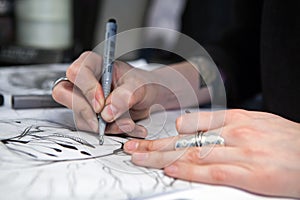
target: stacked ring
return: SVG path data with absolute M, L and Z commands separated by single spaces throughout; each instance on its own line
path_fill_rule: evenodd
M 197 132 L 195 135 L 191 135 L 182 137 L 176 141 L 175 145 L 175 149 L 193 147 L 199 147 L 213 145 L 219 145 L 223 146 L 225 145 L 225 141 L 223 137 L 219 136 L 219 134 L 215 132 L 210 131 L 206 132 L 200 131 L 201 132 Z

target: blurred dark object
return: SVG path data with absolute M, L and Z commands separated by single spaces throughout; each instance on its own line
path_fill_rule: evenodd
M 4 103 L 4 98 L 2 94 L 0 94 L 0 105 L 1 107 Z
M 240 106 L 243 102 L 248 100 L 261 92 L 260 63 L 260 32 L 262 5 L 264 1 L 258 0 L 200 0 L 188 0 L 185 12 L 182 18 L 182 32 L 188 35 L 194 39 L 206 49 L 220 70 L 225 84 L 229 107 L 233 107 Z
M 25 65 L 36 64 L 59 63 L 67 63 L 71 62 L 79 56 L 84 51 L 93 49 L 94 35 L 95 27 L 99 13 L 99 8 L 102 2 L 101 0 L 74 0 L 70 1 L 71 5 L 72 34 L 71 32 L 72 45 L 67 48 L 46 48 L 42 46 L 35 45 L 33 46 L 26 44 L 30 41 L 26 39 L 18 39 L 17 36 L 18 26 L 29 31 L 27 26 L 20 25 L 17 18 L 23 20 L 23 23 L 28 23 L 21 15 L 27 14 L 22 8 L 27 1 L 21 0 L 0 0 L 0 28 L 1 26 L 0 35 L 0 66 Z M 19 6 L 19 15 L 17 16 L 17 3 L 24 4 Z M 29 21 L 35 16 L 31 15 Z M 32 40 L 32 42 L 37 42 L 38 38 L 36 40 Z M 57 11 L 59 16 L 62 13 Z M 51 3 L 51 0 L 46 2 Z M 26 37 L 31 36 L 27 34 Z
M 293 1 L 269 0 L 264 3 L 263 11 L 262 30 L 261 39 L 263 42 L 261 46 L 262 79 L 262 85 L 264 104 L 267 111 L 277 114 L 299 123 L 300 121 L 300 69 L 299 65 L 300 61 L 300 17 L 299 13 L 300 7 L 300 1 Z
M 77 58 L 81 53 L 88 50 L 92 50 L 94 48 L 93 44 L 94 40 L 94 35 L 97 18 L 99 15 L 98 9 L 102 2 L 101 0 L 75 0 L 73 1 L 74 11 L 74 50 L 73 59 Z
M 37 2 L 29 0 L 0 0 L 0 23 L 1 27 L 0 36 L 0 66 L 22 65 L 71 62 L 74 56 L 74 46 L 73 42 L 74 38 L 73 32 L 73 1 L 50 0 Z
M 13 17 L 13 1 L 11 0 L 0 0 L 0 25 L 1 29 L 0 34 L 0 45 L 6 44 L 12 42 L 13 40 Z
M 28 47 L 13 45 L 9 45 L 5 46 L 1 46 L 0 49 L 0 64 L 8 66 L 13 65 L 18 65 L 37 64 L 56 63 L 63 62 L 64 58 L 69 56 L 65 55 L 69 52 L 62 50 L 50 50 Z

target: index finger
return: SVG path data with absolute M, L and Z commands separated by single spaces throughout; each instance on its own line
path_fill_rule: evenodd
M 79 88 L 82 93 L 93 108 L 96 113 L 99 113 L 102 108 L 104 104 L 104 97 L 102 89 L 99 80 L 101 75 L 102 69 L 102 57 L 93 52 L 83 52 L 77 60 L 73 62 L 67 70 L 66 75 L 69 80 L 78 88 Z
M 128 141 L 124 144 L 124 148 L 125 152 L 130 153 L 138 152 L 157 151 L 166 151 L 175 150 L 175 148 L 174 148 L 176 141 L 182 136 L 172 136 L 174 137 L 170 137 L 156 140 L 141 140 L 133 139 L 129 141 Z
M 124 63 L 119 62 L 115 62 L 115 75 L 119 77 L 113 79 L 117 82 L 114 85 L 114 89 L 109 95 L 106 100 L 106 104 L 101 113 L 101 115 L 105 121 L 110 122 L 114 121 L 122 115 L 123 115 L 127 112 L 134 107 L 139 112 L 137 119 L 140 119 L 148 116 L 147 107 L 146 101 L 150 101 L 152 100 L 145 96 L 147 95 L 146 87 L 151 84 L 150 80 L 147 80 L 140 78 L 141 74 L 146 76 L 145 72 L 138 69 L 132 67 Z M 132 115 L 127 117 L 133 117 Z

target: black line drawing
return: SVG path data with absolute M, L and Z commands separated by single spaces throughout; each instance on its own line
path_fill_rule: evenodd
M 113 136 L 107 137 L 103 146 L 99 145 L 97 137 L 92 134 L 77 131 L 63 124 L 39 119 L 26 119 L 8 120 L 0 120 L 0 193 L 2 190 L 3 197 L 19 199 L 44 198 L 72 198 L 97 199 L 101 198 L 118 199 L 129 199 L 151 195 L 180 188 L 191 188 L 193 184 L 168 177 L 160 170 L 137 167 L 130 162 L 130 156 L 124 153 L 122 149 L 123 143 L 128 139 Z M 15 191 L 15 188 L 19 188 L 16 192 L 10 193 L 3 191 Z

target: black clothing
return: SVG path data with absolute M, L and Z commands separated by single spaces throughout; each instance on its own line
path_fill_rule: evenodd
M 300 8 L 300 1 L 296 0 L 242 0 L 188 0 L 185 12 L 182 19 L 183 23 L 182 32 L 197 40 L 206 49 L 222 72 L 224 73 L 225 84 L 228 100 L 228 107 L 239 107 L 240 103 L 258 93 L 262 92 L 264 104 L 264 110 L 269 112 L 274 113 L 295 121 L 300 122 L 300 16 L 299 12 Z
M 182 32 L 199 42 L 208 52 L 222 73 L 225 85 L 227 96 L 228 107 L 240 107 L 240 104 L 247 99 L 252 97 L 261 91 L 260 66 L 260 55 L 259 48 L 261 16 L 262 0 L 188 0 L 185 11 L 182 18 Z
M 295 121 L 300 122 L 300 16 L 299 12 L 300 8 L 300 1 L 294 0 L 265 0 L 263 10 L 261 32 L 261 61 L 262 83 L 263 98 L 267 111 L 278 114 L 284 117 Z

